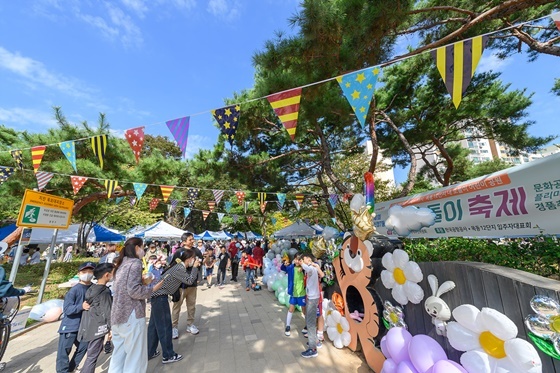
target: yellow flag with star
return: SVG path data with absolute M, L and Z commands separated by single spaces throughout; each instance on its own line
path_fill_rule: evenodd
M 376 67 L 360 70 L 355 72 L 340 76 L 336 78 L 345 96 L 349 102 L 361 126 L 364 127 L 368 113 L 371 100 L 372 100 L 377 79 L 382 69 Z

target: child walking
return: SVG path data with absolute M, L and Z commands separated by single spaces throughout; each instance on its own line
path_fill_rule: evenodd
M 205 253 L 204 255 L 204 259 L 203 263 L 205 267 L 205 276 L 207 280 L 207 287 L 210 288 L 212 283 L 212 279 L 214 266 L 216 262 L 216 255 L 215 257 L 213 248 L 208 248 Z
M 306 314 L 306 302 L 305 279 L 305 275 L 301 265 L 302 261 L 300 255 L 296 255 L 291 265 L 287 259 L 280 269 L 288 274 L 288 295 L 290 296 L 289 303 L 290 305 L 287 314 L 286 320 L 285 335 L 290 337 L 291 331 L 291 320 L 296 306 L 299 305 L 302 309 L 302 313 Z
M 226 269 L 231 266 L 230 256 L 226 250 L 225 246 L 222 245 L 220 248 L 221 251 L 218 257 L 219 262 L 218 269 L 217 280 L 218 286 L 223 286 L 225 283 Z
M 255 286 L 255 281 L 254 279 L 255 271 L 259 266 L 255 260 L 251 255 L 244 251 L 242 255 L 240 264 L 246 273 L 246 291 L 248 291 Z
M 78 334 L 78 340 L 88 342 L 87 355 L 84 365 L 79 373 L 94 373 L 98 358 L 103 348 L 103 344 L 105 335 L 110 334 L 110 319 L 112 303 L 112 297 L 110 289 L 105 285 L 112 280 L 114 268 L 113 263 L 102 263 L 97 266 L 93 273 L 98 283 L 90 286 L 86 293 L 85 300 L 90 306 L 89 310 L 83 313 Z
M 308 336 L 309 341 L 307 350 L 301 353 L 301 356 L 305 358 L 312 358 L 318 356 L 317 349 L 318 345 L 317 340 L 317 313 L 319 305 L 320 296 L 319 273 L 320 268 L 318 264 L 314 263 L 315 257 L 311 254 L 307 253 L 303 255 L 303 262 L 301 265 L 307 276 L 306 279 L 307 306 L 306 313 L 306 323 L 308 331 L 309 331 Z

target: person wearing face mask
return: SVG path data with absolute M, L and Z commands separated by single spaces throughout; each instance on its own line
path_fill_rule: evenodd
M 163 272 L 165 268 L 164 268 L 166 264 L 166 260 L 164 256 L 163 256 L 156 258 L 156 259 L 150 269 L 150 271 L 154 276 L 154 281 L 158 282 L 161 278 Z
M 201 261 L 197 260 L 195 252 L 191 249 L 187 249 L 176 252 L 169 267 L 162 275 L 163 281 L 162 287 L 151 295 L 151 315 L 148 327 L 148 352 L 149 360 L 160 355 L 160 351 L 157 351 L 158 341 L 161 345 L 162 351 L 162 364 L 174 363 L 181 360 L 183 356 L 174 352 L 172 340 L 172 323 L 169 302 L 169 296 L 176 292 L 182 284 L 189 285 L 196 284 Z
M 132 237 L 126 241 L 115 263 L 114 279 L 113 284 L 113 304 L 111 312 L 111 328 L 114 348 L 109 368 L 109 373 L 120 373 L 124 372 L 145 373 L 147 369 L 148 357 L 147 351 L 146 314 L 146 299 L 150 297 L 152 293 L 160 289 L 163 283 L 159 282 L 154 285 L 152 274 L 142 275 L 142 259 L 145 255 L 143 242 L 141 238 Z
M 59 335 L 59 339 L 56 363 L 56 373 L 65 373 L 74 371 L 84 357 L 88 347 L 88 342 L 84 341 L 78 341 L 78 333 L 83 311 L 89 310 L 90 306 L 85 300 L 87 291 L 91 285 L 95 264 L 91 262 L 86 262 L 79 267 L 78 276 L 80 281 L 68 291 L 64 299 L 63 310 L 63 317 L 58 331 Z M 72 346 L 76 346 L 76 350 L 70 360 L 69 358 Z

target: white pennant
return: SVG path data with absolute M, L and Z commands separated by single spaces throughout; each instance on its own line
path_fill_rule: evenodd
M 54 175 L 53 173 L 42 171 L 38 171 L 35 175 L 37 180 L 38 188 L 39 191 L 45 188 Z

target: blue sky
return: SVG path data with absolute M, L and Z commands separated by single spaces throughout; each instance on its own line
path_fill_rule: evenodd
M 61 106 L 70 121 L 96 123 L 99 112 L 105 112 L 113 130 L 119 133 L 129 128 L 146 125 L 146 133 L 170 136 L 164 121 L 191 114 L 188 155 L 192 155 L 200 148 L 212 148 L 218 134 L 209 113 L 196 114 L 223 106 L 224 98 L 253 85 L 252 56 L 279 30 L 291 32 L 286 19 L 297 10 L 299 0 L 118 0 L 109 1 L 89 0 L 23 0 L 0 2 L 0 123 L 19 129 L 41 132 L 54 125 L 51 106 Z M 512 84 L 512 88 L 526 88 L 535 94 L 529 117 L 537 122 L 529 131 L 535 135 L 559 134 L 560 99 L 549 93 L 555 77 L 560 77 L 559 58 L 543 56 L 533 63 L 527 63 L 524 54 L 501 62 L 486 52 L 479 66 L 479 71 L 493 69 L 503 72 L 503 80 Z

